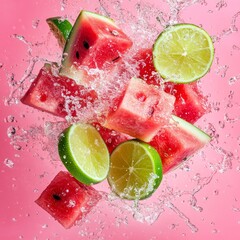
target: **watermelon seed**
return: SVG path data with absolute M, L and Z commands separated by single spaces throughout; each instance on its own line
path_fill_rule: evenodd
M 76 53 L 76 57 L 78 60 L 80 56 L 78 50 Z
M 89 49 L 89 47 L 90 47 L 88 42 L 87 41 L 83 41 L 83 45 L 85 49 Z
M 120 56 L 117 57 L 112 60 L 114 62 L 118 60 L 119 58 L 120 60 Z
M 61 197 L 58 195 L 57 194 L 53 194 L 53 198 L 58 201 L 61 200 Z

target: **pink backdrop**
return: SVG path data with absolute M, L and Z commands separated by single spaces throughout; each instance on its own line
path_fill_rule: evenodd
M 47 114 L 40 113 L 20 104 L 12 104 L 8 105 L 6 100 L 19 83 L 26 77 L 26 85 L 32 79 L 27 77 L 35 57 L 45 58 L 52 61 L 59 59 L 60 51 L 56 53 L 56 41 L 49 31 L 45 19 L 54 16 L 69 16 L 72 22 L 82 8 L 94 11 L 100 7 L 99 1 L 103 8 L 113 13 L 113 17 L 119 14 L 119 6 L 136 14 L 139 7 L 137 0 L 110 1 L 70 0 L 31 0 L 9 0 L 1 4 L 0 13 L 1 39 L 0 43 L 1 115 L 0 127 L 1 131 L 0 166 L 0 204 L 0 239 L 8 240 L 19 239 L 142 239 L 150 240 L 157 239 L 171 240 L 188 239 L 200 240 L 205 239 L 228 239 L 235 240 L 240 239 L 240 193 L 239 189 L 240 175 L 239 148 L 240 142 L 240 73 L 239 69 L 240 53 L 240 0 L 214 0 L 182 1 L 182 9 L 179 16 L 181 21 L 202 25 L 211 35 L 215 41 L 215 59 L 210 73 L 202 79 L 202 87 L 204 94 L 208 96 L 213 108 L 212 112 L 203 117 L 197 124 L 213 136 L 213 142 L 180 168 L 167 175 L 157 193 L 152 198 L 145 202 L 140 215 L 132 216 L 125 205 L 115 201 L 111 202 L 101 201 L 98 206 L 88 217 L 86 222 L 67 230 L 55 221 L 44 211 L 36 205 L 34 201 L 58 172 L 64 168 L 58 161 L 52 161 L 53 156 L 47 151 L 47 145 L 42 139 L 41 127 L 45 121 L 56 120 Z M 154 17 L 162 15 L 165 19 L 169 13 L 169 6 L 177 1 L 157 0 L 148 5 L 148 11 L 155 12 L 144 17 Z M 35 75 L 43 63 L 37 62 L 32 70 Z M 197 2 L 191 6 L 184 8 L 184 2 Z M 105 184 L 99 184 L 96 188 L 106 190 Z M 158 218 L 154 223 L 148 224 L 154 217 Z M 132 24 L 125 24 L 126 30 Z M 142 0 L 140 6 L 146 5 Z M 27 136 L 24 131 L 28 131 Z M 15 133 L 10 136 L 10 132 Z

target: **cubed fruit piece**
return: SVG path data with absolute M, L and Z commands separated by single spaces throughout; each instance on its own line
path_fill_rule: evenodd
M 69 77 L 77 81 L 77 82 L 81 82 L 81 78 L 82 70 L 88 68 L 94 68 L 103 69 L 108 68 L 114 66 L 113 62 L 114 63 L 120 59 L 122 54 L 126 52 L 132 45 L 132 42 L 126 34 L 117 26 L 113 20 L 107 17 L 94 13 L 82 10 L 80 13 L 76 21 L 70 34 L 64 50 L 63 56 L 62 67 L 60 71 L 62 75 Z
M 210 110 L 206 99 L 200 91 L 198 87 L 196 82 L 188 84 L 177 84 L 166 82 L 164 85 L 164 90 L 169 93 L 175 96 L 176 100 L 174 104 L 174 114 L 182 118 L 191 123 L 195 122 Z M 160 86 L 161 82 L 161 79 L 159 75 L 156 71 L 153 63 L 152 48 L 146 49 L 140 49 L 134 57 L 136 61 L 137 67 L 138 72 L 139 70 L 139 77 L 146 81 L 148 84 L 152 84 Z
M 147 142 L 151 140 L 157 133 L 166 123 L 170 118 L 173 108 L 175 98 L 171 95 L 166 93 L 160 89 L 152 85 L 149 85 L 140 79 L 138 78 L 132 78 L 123 94 L 122 99 L 112 112 L 109 113 L 104 124 L 105 127 L 124 133 Z
M 98 130 L 106 145 L 109 151 L 109 153 L 113 153 L 111 152 L 121 143 L 130 139 L 131 139 L 131 137 L 125 134 L 118 132 L 114 130 L 103 127 L 101 124 L 97 123 L 93 123 L 93 126 Z
M 175 96 L 176 100 L 174 104 L 174 114 L 182 118 L 191 123 L 194 123 L 205 114 L 210 111 L 207 101 L 206 97 L 204 97 L 198 88 L 197 83 L 195 82 L 193 83 L 187 84 L 183 84 L 165 83 L 165 91 Z
M 160 130 L 156 136 L 152 140 L 150 143 L 158 152 L 161 157 L 163 166 L 163 172 L 165 173 L 174 168 L 178 166 L 185 160 L 200 149 L 212 139 L 204 132 L 199 129 L 193 125 L 180 118 L 176 116 L 173 116 L 173 120 L 172 124 L 165 128 Z
M 70 228 L 76 221 L 82 219 L 98 202 L 101 198 L 101 195 L 95 189 L 90 186 L 87 186 L 79 182 L 74 178 L 67 172 L 61 171 L 55 177 L 43 192 L 39 198 L 35 202 L 46 211 L 53 217 L 61 224 L 66 228 Z
M 38 75 L 31 85 L 30 87 L 23 97 L 22 96 L 21 102 L 25 104 L 38 109 L 44 111 L 48 112 L 60 117 L 64 117 L 68 115 L 75 116 L 77 111 L 79 111 L 87 106 L 87 104 L 92 103 L 97 99 L 97 95 L 95 91 L 76 84 L 74 80 L 65 77 L 53 75 L 50 64 L 46 64 L 40 71 Z
M 160 86 L 160 83 L 161 79 L 158 73 L 156 71 L 153 62 L 152 48 L 148 48 L 144 49 L 140 49 L 137 53 L 133 58 L 135 62 L 136 66 L 136 70 L 137 69 L 139 73 L 138 77 L 142 79 L 148 83 L 148 84 L 152 84 L 158 86 Z

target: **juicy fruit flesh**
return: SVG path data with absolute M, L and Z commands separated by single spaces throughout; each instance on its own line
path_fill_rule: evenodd
M 198 27 L 190 24 L 179 24 L 170 27 L 160 34 L 154 45 L 154 64 L 157 70 L 161 75 L 169 81 L 178 82 L 183 82 L 181 83 L 190 82 L 196 80 L 200 78 L 207 73 L 212 63 L 214 52 L 214 48 L 211 39 L 205 31 Z
M 60 117 L 65 117 L 71 115 L 68 117 L 75 117 L 78 111 L 83 111 L 91 103 L 93 104 L 97 98 L 96 92 L 95 91 L 76 84 L 73 80 L 65 77 L 53 75 L 50 66 L 44 66 L 40 71 L 38 75 L 31 85 L 30 87 L 23 97 L 22 96 L 21 102 L 25 104 L 36 108 L 40 110 L 45 111 Z
M 147 84 L 140 79 L 132 78 L 129 83 L 126 90 L 123 94 L 122 100 L 117 107 L 117 109 L 109 114 L 106 119 L 104 126 L 110 129 L 125 133 L 131 136 L 142 140 L 147 142 L 151 140 L 154 135 L 163 127 L 169 118 L 173 108 L 174 97 L 168 94 L 163 91 Z
M 163 166 L 163 172 L 165 173 L 177 166 L 197 151 L 203 147 L 207 143 L 211 140 L 209 136 L 193 125 L 176 116 L 172 116 L 175 122 L 170 126 L 160 131 L 152 140 L 149 144 L 155 148 L 158 152 L 161 157 Z
M 50 214 L 59 222 L 66 228 L 70 228 L 78 220 L 79 220 L 89 212 L 97 203 L 101 199 L 101 195 L 93 188 L 89 186 L 86 186 L 79 182 L 75 179 L 67 172 L 60 171 L 55 177 L 47 187 L 36 201 L 36 203 Z
M 111 164 L 108 179 L 113 191 L 123 198 L 130 199 L 142 199 L 148 197 L 156 190 L 160 183 L 162 178 L 162 171 L 161 160 L 155 149 L 154 149 L 145 143 L 132 140 L 121 144 L 114 150 L 111 156 Z
M 75 178 L 82 182 L 86 184 L 96 183 L 101 181 L 105 179 L 107 175 L 109 168 L 109 154 L 106 146 L 103 140 L 97 130 L 93 126 L 84 124 L 75 124 L 66 129 L 62 135 L 59 140 L 59 153 L 62 161 L 66 167 Z
M 112 67 L 114 63 L 118 60 L 121 55 L 132 46 L 132 41 L 123 33 L 121 29 L 116 26 L 113 21 L 106 17 L 91 13 L 86 11 L 82 11 L 79 16 L 76 22 L 70 35 L 64 50 L 62 69 L 60 70 L 61 74 L 65 75 L 74 79 L 77 81 L 81 81 L 81 74 L 79 77 L 79 72 L 87 68 L 93 68 L 102 69 Z

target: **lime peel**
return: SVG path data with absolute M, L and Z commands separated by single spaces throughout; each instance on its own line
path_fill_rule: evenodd
M 94 184 L 103 181 L 107 176 L 109 169 L 109 153 L 107 148 L 105 144 L 98 131 L 91 125 L 78 123 L 72 125 L 68 128 L 60 135 L 59 140 L 58 148 L 60 159 L 71 174 L 73 176 L 78 180 L 83 183 L 88 184 Z

